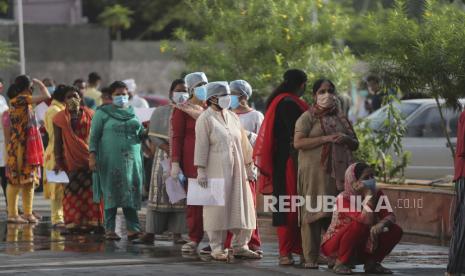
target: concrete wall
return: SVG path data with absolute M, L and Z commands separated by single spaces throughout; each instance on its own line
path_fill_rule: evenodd
M 120 80 L 128 78 L 135 78 L 139 91 L 152 94 L 167 95 L 172 79 L 180 77 L 184 65 L 171 55 L 160 53 L 160 42 L 122 41 L 110 41 L 109 31 L 105 28 L 89 25 L 47 25 L 25 24 L 25 38 L 26 72 L 33 77 L 40 78 L 51 77 L 59 83 L 70 83 L 77 78 L 86 78 L 91 71 L 98 71 L 102 76 L 104 86 L 115 80 Z M 17 45 L 18 34 L 16 25 L 0 25 L 0 40 L 8 41 Z M 11 81 L 19 72 L 19 66 L 14 66 L 6 69 L 0 69 L 0 77 Z
M 82 5 L 81 0 L 23 0 L 23 18 L 25 23 L 46 24 L 76 24 L 85 23 L 86 19 L 82 17 Z M 17 18 L 17 1 L 14 1 L 14 10 L 15 18 Z
M 160 52 L 160 42 L 124 41 L 118 42 L 114 41 L 112 44 L 112 62 L 110 75 L 113 80 L 118 79 L 135 78 L 139 90 L 145 93 L 154 94 L 167 95 L 172 80 L 180 77 L 184 67 L 182 62 L 178 61 L 173 55 Z

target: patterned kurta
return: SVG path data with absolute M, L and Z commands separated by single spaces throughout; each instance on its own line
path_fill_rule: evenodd
M 209 108 L 201 114 L 196 123 L 196 134 L 194 164 L 196 166 L 205 167 L 208 178 L 225 178 L 225 206 L 204 206 L 203 211 L 204 229 L 207 231 L 212 231 L 236 229 L 256 229 L 256 217 L 252 194 L 247 178 L 245 164 L 252 163 L 251 154 L 251 147 L 243 130 L 238 117 L 233 112 L 224 110 L 222 113 Z
M 32 95 L 26 92 L 24 92 L 10 100 L 10 106 L 9 115 L 11 123 L 10 128 L 10 140 L 7 147 L 8 158 L 7 161 L 9 184 L 14 185 L 32 185 L 30 184 L 39 185 L 39 166 L 28 164 L 26 161 L 27 152 L 26 147 L 27 141 L 28 113 L 33 112 L 32 107 Z
M 99 203 L 102 198 L 104 200 L 105 210 L 118 207 L 125 207 L 139 210 L 141 206 L 141 193 L 143 182 L 143 167 L 141 149 L 141 142 L 144 132 L 143 127 L 136 117 L 132 107 L 124 108 L 119 108 L 112 105 L 107 105 L 99 108 L 94 115 L 92 122 L 90 142 L 90 152 L 96 152 L 97 162 L 97 170 L 94 174 L 93 179 L 93 183 L 94 201 Z
M 61 146 L 60 141 L 57 136 L 55 142 L 55 148 L 62 148 L 66 171 L 69 177 L 69 183 L 65 186 L 63 203 L 64 215 L 64 221 L 67 228 L 84 227 L 91 227 L 100 225 L 102 223 L 103 213 L 100 203 L 93 203 L 92 184 L 92 173 L 89 168 L 89 151 L 88 142 L 93 111 L 83 106 L 80 116 L 73 120 L 71 115 L 68 110 L 60 111 L 54 118 L 53 122 L 55 126 L 61 129 Z M 61 153 L 59 149 L 56 153 Z
M 169 145 L 169 141 L 171 124 L 171 114 L 174 108 L 170 105 L 166 105 L 158 108 L 153 112 L 150 122 L 149 131 L 149 135 L 153 143 L 157 148 L 155 153 L 151 176 L 149 198 L 147 207 L 159 212 L 185 212 L 186 201 L 182 200 L 175 204 L 171 204 L 166 190 L 166 180 L 170 174 L 169 170 L 164 172 L 161 163 L 165 160 L 170 161 L 168 156 L 159 146 L 164 144 Z

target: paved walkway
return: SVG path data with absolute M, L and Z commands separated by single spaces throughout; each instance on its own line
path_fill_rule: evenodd
M 0 275 L 81 275 L 85 273 L 96 275 L 213 275 L 221 274 L 226 275 L 335 275 L 322 265 L 319 270 L 306 270 L 296 267 L 278 267 L 277 262 L 277 245 L 274 230 L 270 224 L 269 219 L 260 219 L 265 255 L 261 261 L 242 261 L 236 260 L 230 264 L 219 263 L 211 261 L 208 257 L 201 257 L 197 255 L 182 256 L 179 246 L 175 246 L 164 236 L 159 237 L 154 246 L 143 246 L 130 244 L 124 239 L 118 242 L 104 242 L 102 236 L 94 235 L 62 236 L 57 232 L 50 230 L 50 223 L 44 222 L 37 225 L 7 225 L 4 221 L 0 223 Z M 447 262 L 447 247 L 412 243 L 407 239 L 398 245 L 384 263 L 387 267 L 393 269 L 396 275 L 443 275 Z M 48 202 L 38 195 L 34 209 L 48 215 Z M 120 216 L 117 221 L 120 234 L 124 234 L 124 219 Z M 4 214 L 4 206 L 0 203 L 0 219 Z M 357 266 L 356 275 L 363 272 L 362 266 Z

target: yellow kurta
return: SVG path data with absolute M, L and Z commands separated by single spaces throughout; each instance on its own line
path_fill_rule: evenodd
M 56 114 L 65 109 L 65 105 L 59 101 L 53 100 L 50 106 L 47 110 L 45 114 L 45 127 L 48 134 L 49 140 L 48 145 L 45 151 L 44 170 L 53 170 L 55 166 L 54 146 L 55 136 L 54 137 L 53 119 Z M 54 200 L 56 196 L 63 196 L 63 184 L 51 184 L 44 180 L 44 194 L 45 198 Z M 45 173 L 43 178 L 46 178 Z
M 102 105 L 102 101 L 101 94 L 102 96 L 101 92 L 94 87 L 88 87 L 85 92 L 85 96 L 93 99 L 93 101 L 94 99 L 97 106 L 98 106 Z

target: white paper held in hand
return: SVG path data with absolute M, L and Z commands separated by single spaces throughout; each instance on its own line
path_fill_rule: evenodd
M 217 178 L 209 179 L 208 182 L 208 187 L 204 188 L 199 185 L 197 179 L 189 178 L 188 182 L 187 205 L 215 206 L 225 206 L 225 183 L 224 179 Z
M 166 181 L 166 189 L 170 203 L 173 204 L 177 203 L 181 200 L 186 198 L 186 192 L 182 186 L 182 185 L 178 179 L 173 179 L 172 177 L 168 177 Z
M 48 184 L 49 183 L 69 183 L 69 179 L 67 174 L 63 171 L 59 171 L 57 175 L 54 170 L 46 170 L 46 175 Z

